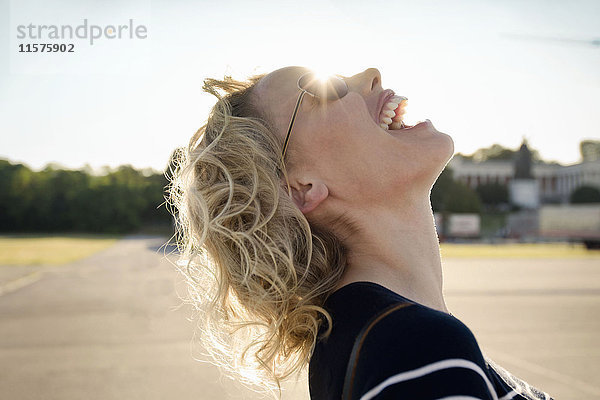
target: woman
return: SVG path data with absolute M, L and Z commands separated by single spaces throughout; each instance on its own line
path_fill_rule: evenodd
M 180 154 L 171 192 L 178 214 L 187 262 L 182 270 L 187 277 L 193 303 L 199 307 L 203 343 L 216 361 L 246 382 L 276 383 L 309 365 L 309 385 L 312 399 L 427 399 L 450 398 L 505 399 L 543 399 L 548 397 L 484 358 L 470 330 L 448 312 L 443 296 L 440 252 L 429 197 L 431 187 L 454 152 L 451 137 L 436 130 L 429 120 L 410 127 L 402 122 L 404 98 L 382 88 L 380 72 L 372 68 L 351 77 L 318 81 L 308 69 L 290 66 L 246 82 L 207 80 L 204 89 L 219 98 L 205 125 L 194 135 L 186 152 Z

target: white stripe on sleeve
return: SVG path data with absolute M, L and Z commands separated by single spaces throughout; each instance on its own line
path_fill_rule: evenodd
M 436 400 L 482 400 L 482 399 L 470 396 L 448 396 L 450 397 L 446 397 L 438 399 Z
M 457 368 L 463 368 L 472 370 L 478 373 L 484 380 L 493 399 L 498 400 L 497 394 L 488 378 L 483 371 L 478 365 L 471 361 L 463 359 L 448 359 L 426 365 L 417 369 L 400 373 L 392 376 L 388 378 L 370 390 L 361 397 L 361 400 L 371 400 L 386 388 L 392 385 L 424 376 L 444 369 Z
M 512 399 L 518 393 L 513 390 L 512 390 L 504 396 L 499 399 L 500 400 L 508 400 Z

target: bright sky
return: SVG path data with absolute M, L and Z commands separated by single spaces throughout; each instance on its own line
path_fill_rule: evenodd
M 231 74 L 238 78 L 288 65 L 301 65 L 349 75 L 374 66 L 382 72 L 383 86 L 409 98 L 408 120 L 431 119 L 437 129 L 453 136 L 457 152 L 469 153 L 495 143 L 514 148 L 519 146 L 523 137 L 545 158 L 566 163 L 578 162 L 581 139 L 600 139 L 600 47 L 583 41 L 600 40 L 600 2 L 596 0 L 463 1 L 445 0 L 396 1 L 313 0 L 293 1 L 184 1 L 0 0 L 0 27 L 5 34 L 0 36 L 0 156 L 39 168 L 52 161 L 71 168 L 126 164 L 163 170 L 174 147 L 185 145 L 190 136 L 203 124 L 213 98 L 201 92 L 203 78 Z M 80 25 L 84 19 L 98 25 L 134 23 L 147 26 L 148 39 L 100 40 L 92 46 L 82 39 L 45 42 L 76 44 L 75 54 L 18 54 L 18 44 L 44 41 L 17 39 L 17 24 Z M 537 37 L 583 40 L 542 40 Z

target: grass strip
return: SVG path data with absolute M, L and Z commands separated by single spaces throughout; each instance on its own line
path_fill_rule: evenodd
M 112 235 L 62 235 L 58 236 L 52 235 L 2 235 L 0 238 L 0 265 L 62 265 L 82 259 L 107 248 L 112 245 L 118 240 L 120 236 Z

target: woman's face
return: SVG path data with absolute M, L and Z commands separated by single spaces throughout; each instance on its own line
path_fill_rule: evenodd
M 330 196 L 362 204 L 392 204 L 408 196 L 428 195 L 433 183 L 454 152 L 453 140 L 447 135 L 438 131 L 427 121 L 403 130 L 384 130 L 380 125 L 380 113 L 389 92 L 384 92 L 379 71 L 372 68 L 344 79 L 349 89 L 349 93 L 340 99 L 324 103 L 319 102 L 310 96 L 305 96 L 296 117 L 289 141 L 286 158 L 291 185 L 311 185 L 315 180 L 326 185 Z M 259 106 L 274 125 L 283 142 L 300 91 L 297 86 L 298 78 L 309 70 L 299 67 L 288 67 L 274 71 L 260 80 L 254 91 Z M 400 95 L 402 88 L 397 88 Z

